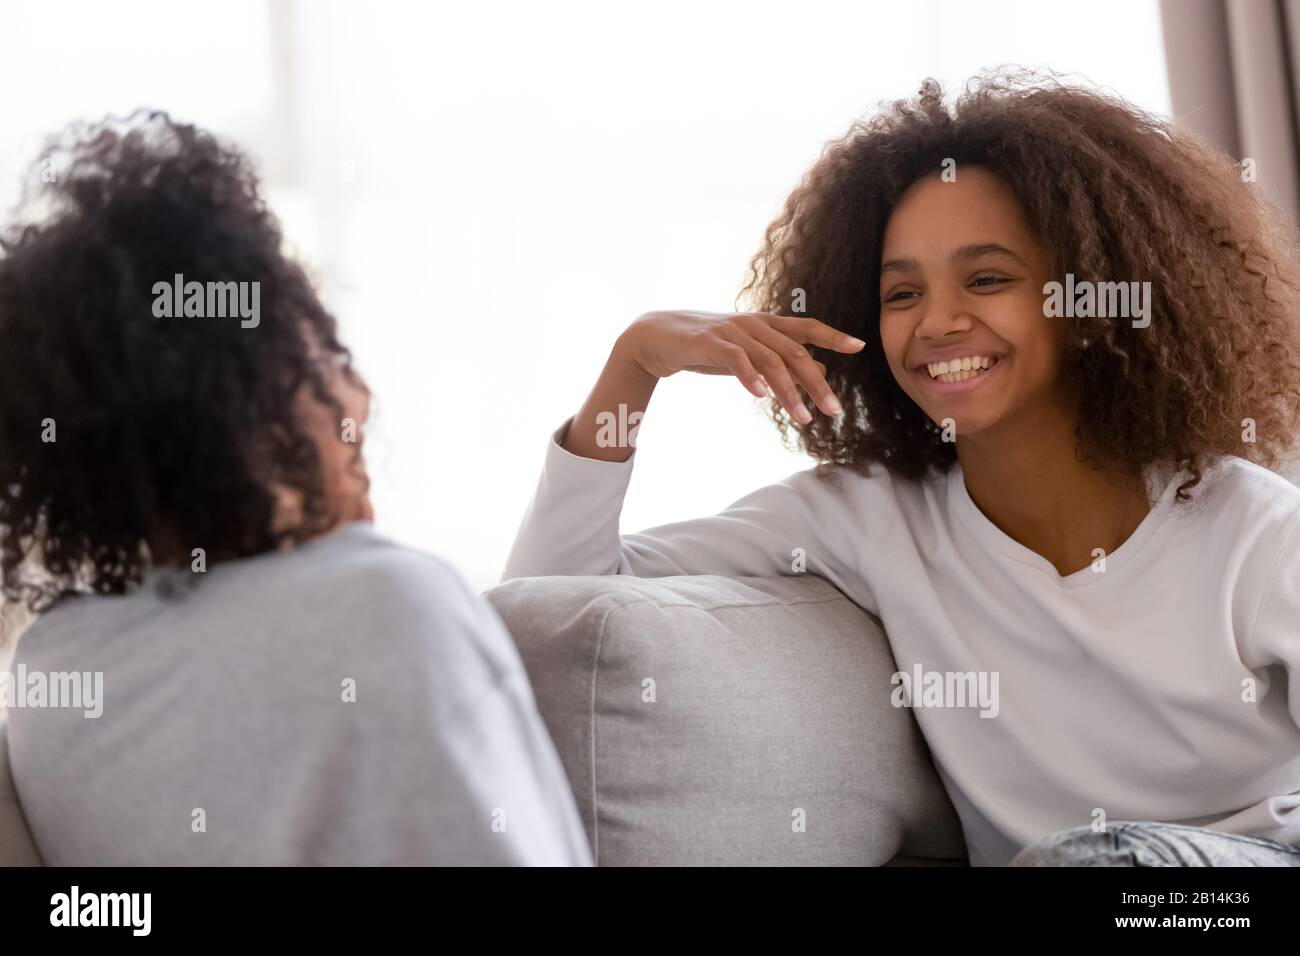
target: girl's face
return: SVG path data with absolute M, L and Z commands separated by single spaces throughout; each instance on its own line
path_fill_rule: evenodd
M 316 348 L 312 354 L 323 364 L 329 390 L 339 404 L 343 417 L 339 420 L 335 409 L 317 400 L 306 384 L 297 397 L 301 420 L 317 447 L 322 467 L 325 505 L 339 523 L 374 519 L 369 494 L 369 480 L 360 456 L 370 411 L 370 392 L 363 379 L 337 356 L 328 356 Z M 274 524 L 276 530 L 295 527 L 302 521 L 303 493 L 298 489 L 279 486 L 276 490 L 279 499 Z
M 334 361 L 331 366 L 331 382 L 332 390 L 342 409 L 343 419 L 338 421 L 325 417 L 327 410 L 319 404 L 309 413 L 325 469 L 327 494 L 333 500 L 342 520 L 373 520 L 373 512 L 369 497 L 369 482 L 361 456 L 366 426 L 370 416 L 371 395 L 367 385 L 357 371 Z
M 900 386 L 932 420 L 941 425 L 951 418 L 960 437 L 1004 430 L 1022 413 L 1064 401 L 1060 374 L 1064 327 L 1044 314 L 1043 286 L 1052 279 L 1048 255 L 1024 219 L 1016 196 L 995 175 L 979 167 L 958 168 L 955 181 L 945 183 L 937 175 L 917 182 L 903 195 L 887 224 L 882 252 L 880 333 L 887 361 Z

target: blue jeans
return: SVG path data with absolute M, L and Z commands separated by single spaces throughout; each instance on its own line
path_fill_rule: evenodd
M 1088 824 L 1054 833 L 1027 846 L 1010 862 L 1010 866 L 1083 866 L 1108 867 L 1209 866 L 1233 866 L 1300 867 L 1300 848 L 1265 839 L 1176 824 L 1125 821 L 1108 824 L 1105 832 L 1095 832 Z

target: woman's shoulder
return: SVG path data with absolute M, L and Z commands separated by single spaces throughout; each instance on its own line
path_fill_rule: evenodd
M 1221 570 L 1235 576 L 1231 588 L 1234 604 L 1241 609 L 1243 659 L 1251 666 L 1294 660 L 1295 623 L 1300 606 L 1300 488 L 1279 474 L 1240 458 L 1228 457 L 1217 462 L 1206 472 L 1205 506 L 1211 515 L 1201 547 L 1196 552 L 1208 560 L 1228 561 Z
M 289 551 L 266 557 L 263 568 L 229 566 L 230 581 L 215 579 L 200 584 L 199 591 L 213 585 L 204 601 L 213 614 L 226 613 L 239 602 L 239 590 L 255 589 L 262 609 L 258 613 L 237 612 L 242 627 L 259 634 L 244 650 L 258 656 L 257 642 L 272 640 L 278 645 L 272 657 L 294 661 L 309 684 L 337 684 L 341 674 L 354 679 L 357 687 L 388 687 L 392 701 L 430 700 L 439 708 L 454 709 L 516 679 L 519 665 L 509 637 L 493 609 L 449 560 L 391 539 L 365 521 L 343 526 Z
M 318 562 L 313 584 L 302 586 L 309 599 L 330 607 L 356 630 L 347 639 L 371 645 L 380 670 L 409 669 L 422 670 L 426 679 L 439 686 L 440 697 L 460 697 L 469 690 L 501 684 L 515 668 L 513 648 L 495 612 L 450 562 L 432 553 L 398 544 L 367 525 L 344 529 L 337 540 L 320 544 L 338 553 Z
M 351 617 L 360 616 L 386 632 L 393 640 L 409 639 L 438 652 L 448 651 L 451 645 L 478 638 L 495 623 L 484 598 L 474 591 L 460 571 L 445 559 L 433 553 L 406 546 L 383 535 L 367 522 L 344 527 L 300 549 L 304 558 L 310 556 L 293 575 L 296 590 L 324 606 L 332 606 Z
M 431 673 L 468 668 L 492 681 L 508 656 L 497 621 L 484 601 L 446 560 L 391 541 L 366 522 L 343 526 L 291 549 L 212 564 L 200 572 L 190 568 L 152 570 L 141 585 L 126 595 L 77 595 L 66 598 L 40 616 L 18 643 L 19 652 L 65 655 L 89 654 L 106 660 L 139 655 L 154 645 L 199 660 L 293 661 L 299 671 L 339 669 L 341 662 L 391 680 L 393 670 L 421 664 Z
M 426 603 L 441 606 L 473 597 L 461 574 L 446 560 L 434 554 L 403 545 L 384 535 L 368 522 L 357 522 L 342 527 L 284 554 L 291 562 L 296 561 L 300 567 L 285 569 L 290 576 L 305 571 L 315 580 L 317 589 L 328 593 L 340 588 L 347 591 L 357 588 L 372 592 L 373 597 L 392 601 Z
M 1203 469 L 1201 486 L 1193 490 L 1193 498 L 1201 497 L 1206 505 L 1239 517 L 1248 515 L 1271 519 L 1285 523 L 1300 516 L 1300 487 L 1279 473 L 1237 456 L 1222 456 Z
M 1205 540 L 1207 546 L 1224 553 L 1239 551 L 1242 547 L 1254 553 L 1259 560 L 1271 563 L 1286 540 L 1291 540 L 1300 549 L 1295 531 L 1300 525 L 1300 488 L 1278 473 L 1239 457 L 1224 456 L 1203 467 L 1201 481 L 1190 490 L 1190 501 L 1175 510 L 1185 516 L 1182 526 L 1189 532 Z M 1177 480 L 1187 480 L 1190 476 L 1184 473 Z

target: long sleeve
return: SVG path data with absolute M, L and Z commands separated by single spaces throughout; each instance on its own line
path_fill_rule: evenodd
M 625 574 L 646 577 L 699 574 L 767 576 L 809 573 L 822 576 L 849 594 L 862 599 L 860 560 L 887 511 L 888 484 L 844 473 L 841 469 L 809 469 L 753 492 L 716 515 L 668 524 L 632 534 L 620 535 L 619 517 L 636 455 L 618 464 L 574 456 L 561 446 L 567 422 L 551 437 L 543 472 L 508 559 L 503 579 L 526 576 Z
M 1284 701 L 1269 700 L 1279 689 L 1262 684 L 1257 705 L 1264 707 L 1285 707 L 1293 723 L 1300 728 L 1300 515 L 1296 515 L 1281 535 L 1281 544 L 1266 573 L 1261 576 L 1263 587 L 1257 616 L 1250 630 L 1244 659 L 1260 675 L 1267 675 L 1269 669 L 1280 666 L 1286 674 Z M 1284 784 L 1270 796 L 1227 821 L 1215 824 L 1217 828 L 1263 836 L 1284 843 L 1300 846 L 1300 792 Z M 1278 767 L 1278 779 L 1286 779 L 1286 768 Z M 1295 766 L 1300 766 L 1300 755 L 1296 755 Z
M 1300 516 L 1298 514 L 1281 537 L 1281 544 L 1264 580 L 1264 584 L 1257 617 L 1252 627 L 1248 647 L 1256 665 L 1281 665 L 1287 672 L 1287 705 L 1292 719 L 1300 727 Z

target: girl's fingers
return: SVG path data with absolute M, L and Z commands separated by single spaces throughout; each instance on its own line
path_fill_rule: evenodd
M 833 328 L 811 317 L 795 317 L 771 315 L 769 325 L 798 343 L 808 343 L 842 353 L 853 353 L 861 350 L 866 345 L 863 341 Z
M 766 397 L 767 391 L 759 374 L 744 349 L 731 342 L 723 341 L 722 346 L 722 360 L 726 368 L 754 395 L 759 398 Z
M 835 416 L 842 410 L 839 401 L 825 380 L 825 371 L 804 346 L 793 340 L 775 328 L 760 322 L 753 328 L 752 333 L 757 340 L 780 355 L 783 361 L 820 409 L 829 416 Z
M 802 424 L 810 423 L 813 417 L 802 401 L 786 363 L 780 354 L 757 339 L 736 329 L 736 338 L 728 340 L 745 351 L 753 367 L 761 374 L 778 401 L 795 420 Z

